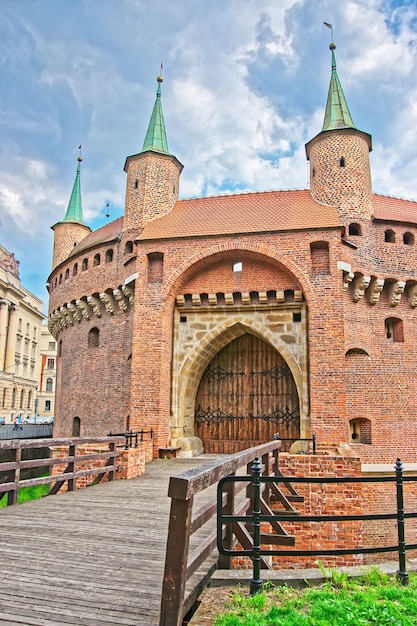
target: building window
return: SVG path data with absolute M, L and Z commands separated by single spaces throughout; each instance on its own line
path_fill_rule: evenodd
M 395 243 L 395 233 L 393 230 L 389 229 L 390 230 L 385 231 L 385 242 L 394 243 Z
M 414 243 L 414 237 L 413 233 L 409 232 L 405 232 L 403 236 L 403 243 L 407 245 L 413 245 Z
M 21 390 L 20 397 L 20 409 L 23 409 L 24 407 L 24 390 Z
M 356 223 L 353 223 L 349 225 L 349 230 L 348 228 L 349 235 L 360 236 L 362 235 L 361 227 L 360 225 Z
M 14 387 L 12 391 L 11 403 L 11 407 L 14 408 L 15 408 L 16 402 L 16 390 Z
M 80 436 L 81 428 L 81 421 L 79 417 L 74 417 L 73 420 L 72 436 L 74 437 L 78 437 Z
M 100 254 L 96 254 L 94 257 L 93 265 L 96 266 L 100 265 L 101 261 L 101 259 Z
M 395 318 L 387 318 L 385 321 L 385 334 L 387 339 L 393 342 L 404 342 L 404 338 L 403 323 L 401 319 Z
M 3 393 L 2 406 L 5 407 L 6 405 L 7 394 L 7 390 L 5 389 L 3 389 Z
M 86 258 L 84 258 L 82 262 L 82 271 L 86 271 L 88 268 L 88 259 Z
M 26 335 L 29 336 L 30 332 L 30 325 L 31 324 L 27 323 L 26 328 Z
M 99 329 L 97 328 L 93 328 L 89 331 L 88 338 L 88 345 L 91 347 L 98 347 L 99 345 Z
M 372 443 L 371 432 L 371 423 L 369 419 L 361 418 L 356 418 L 349 421 L 349 431 L 350 439 L 351 443 L 370 444 Z
M 113 249 L 110 249 L 106 251 L 106 263 L 114 261 L 113 260 Z
M 312 242 L 310 246 L 312 273 L 316 275 L 325 275 L 330 273 L 329 246 L 328 242 L 322 241 Z
M 340 159 L 340 167 L 345 167 L 345 158 L 342 156 Z
M 65 272 L 65 280 L 68 280 L 69 278 L 69 268 L 67 268 Z
M 163 267 L 164 257 L 163 253 L 158 252 L 154 252 L 147 255 L 148 259 L 148 283 L 162 283 L 163 279 Z
M 127 241 L 125 245 L 125 253 L 133 253 L 133 241 Z
M 52 378 L 48 378 L 46 381 L 46 392 L 53 392 L 53 380 Z
M 27 409 L 30 409 L 31 407 L 32 397 L 32 393 L 30 390 L 28 394 Z
M 233 271 L 234 273 L 238 273 L 242 272 L 243 266 L 242 262 L 235 262 L 233 265 Z
M 47 361 L 47 369 L 54 369 L 55 365 L 55 359 L 53 358 L 48 358 Z
M 50 411 L 51 409 L 51 401 L 49 400 L 45 400 L 45 411 Z
M 22 320 L 23 319 L 19 318 L 18 325 L 18 330 L 21 331 L 22 331 Z
M 78 265 L 76 262 L 73 267 L 73 276 L 76 276 L 78 272 Z
M 56 347 L 56 343 L 54 342 L 49 342 L 48 346 L 48 350 L 53 351 L 54 351 Z

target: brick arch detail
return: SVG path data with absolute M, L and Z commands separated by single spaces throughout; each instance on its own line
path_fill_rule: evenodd
M 306 301 L 310 304 L 314 303 L 316 298 L 313 287 L 305 275 L 293 259 L 289 258 L 286 254 L 280 254 L 270 247 L 263 244 L 258 244 L 227 242 L 227 243 L 215 245 L 202 252 L 198 252 L 183 263 L 171 274 L 164 287 L 161 296 L 163 300 L 171 301 L 170 295 L 174 298 L 182 285 L 188 280 L 189 274 L 195 271 L 195 266 L 201 265 L 201 267 L 219 259 L 222 255 L 231 253 L 235 251 L 253 253 L 265 257 L 269 260 L 280 264 L 288 271 L 293 274 L 296 279 L 300 284 Z
M 181 432 L 193 433 L 195 400 L 202 374 L 210 362 L 219 351 L 234 339 L 245 333 L 250 332 L 267 342 L 277 350 L 286 361 L 294 378 L 299 398 L 300 410 L 300 426 L 302 434 L 308 432 L 310 428 L 308 410 L 309 403 L 308 396 L 308 382 L 306 373 L 286 345 L 270 329 L 248 316 L 237 323 L 232 320 L 224 320 L 190 351 L 179 372 L 178 396 L 179 402 L 178 407 L 177 424 L 171 424 Z

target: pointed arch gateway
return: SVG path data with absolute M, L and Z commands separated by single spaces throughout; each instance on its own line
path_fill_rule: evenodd
M 246 333 L 234 339 L 216 354 L 206 368 L 201 378 L 197 392 L 195 406 L 195 434 L 202 439 L 205 453 L 231 453 L 272 440 L 277 432 L 281 437 L 298 439 L 300 435 L 300 404 L 296 385 L 290 369 L 284 359 L 276 349 L 263 339 L 250 333 Z

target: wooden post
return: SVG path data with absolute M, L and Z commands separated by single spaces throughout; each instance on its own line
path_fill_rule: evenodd
M 74 460 L 68 463 L 68 471 L 72 473 L 76 472 L 75 471 L 76 462 L 76 458 L 75 458 L 78 451 L 78 447 L 77 444 L 73 444 L 69 446 L 69 456 L 73 456 Z M 73 478 L 68 480 L 68 491 L 74 491 L 76 488 L 76 480 L 77 479 Z
M 116 450 L 116 444 L 113 440 L 109 445 L 109 449 L 113 454 L 113 456 L 109 459 L 110 463 L 110 464 L 114 466 L 116 461 L 116 454 L 115 456 Z M 112 481 L 114 480 L 115 472 L 114 470 L 108 472 L 108 481 Z
M 160 621 L 158 626 L 181 626 L 183 619 L 183 608 L 187 568 L 193 498 L 186 500 L 172 498 L 169 523 L 165 568 L 162 589 Z
M 7 507 L 17 503 L 18 495 L 18 485 L 20 478 L 20 470 L 21 452 L 21 448 L 17 440 L 17 447 L 12 450 L 12 460 L 15 464 L 14 470 L 11 470 L 9 474 L 8 482 L 14 482 L 14 489 L 7 492 Z

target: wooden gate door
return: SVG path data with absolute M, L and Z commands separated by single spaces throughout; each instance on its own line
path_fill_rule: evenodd
M 196 435 L 202 439 L 206 453 L 233 453 L 272 440 L 276 432 L 283 438 L 300 438 L 300 418 L 298 394 L 292 374 L 285 361 L 275 349 L 264 341 L 250 334 L 245 334 L 231 342 L 216 355 L 204 372 L 197 393 L 195 415 Z

